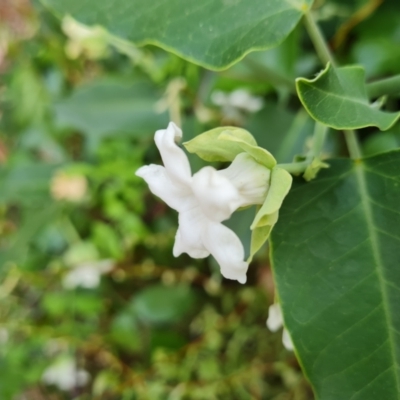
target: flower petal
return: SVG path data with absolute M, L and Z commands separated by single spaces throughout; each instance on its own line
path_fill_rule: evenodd
M 232 183 L 227 178 L 219 174 L 213 167 L 204 167 L 193 176 L 192 187 L 193 192 L 196 197 L 203 212 L 208 218 L 214 221 L 220 222 L 229 218 L 234 211 L 240 206 L 242 201 L 238 191 Z
M 285 328 L 284 327 L 282 337 L 282 341 L 284 346 L 287 350 L 292 351 L 294 350 L 294 345 L 289 333 L 287 329 Z
M 77 287 L 81 287 L 89 289 L 97 287 L 100 283 L 100 279 L 101 271 L 96 268 L 96 267 L 88 265 L 83 265 L 75 268 L 66 274 L 63 280 L 63 286 L 67 289 L 73 289 Z
M 283 325 L 283 320 L 281 308 L 278 302 L 269 307 L 268 318 L 266 324 L 268 328 L 271 332 L 275 332 L 279 330 Z
M 246 153 L 239 153 L 228 168 L 218 171 L 219 174 L 227 178 L 238 190 L 242 198 L 242 202 L 241 207 L 256 204 L 263 204 L 267 194 L 271 173 L 269 169 L 255 161 L 253 157 Z
M 185 153 L 175 142 L 175 138 L 182 138 L 182 131 L 171 121 L 166 129 L 156 131 L 154 140 L 160 152 L 163 162 L 168 174 L 171 178 L 173 180 L 186 185 L 190 184 L 191 178 L 191 170 L 189 162 Z
M 249 265 L 244 260 L 244 252 L 243 245 L 233 231 L 220 223 L 209 221 L 207 222 L 203 230 L 202 240 L 205 248 L 212 254 L 220 266 L 222 275 L 226 278 L 236 280 L 242 283 L 246 283 L 246 273 Z
M 151 165 L 140 167 L 135 174 L 145 180 L 149 186 L 151 192 L 160 198 L 170 207 L 178 211 L 184 208 L 188 197 L 193 197 L 189 187 L 173 180 L 171 178 L 164 167 L 152 164 Z
M 187 253 L 192 258 L 206 258 L 210 253 L 204 246 L 202 240 L 202 235 L 206 222 L 204 215 L 195 199 L 193 198 L 192 203 L 187 202 L 187 209 L 179 213 L 179 227 L 175 238 L 175 242 L 173 250 L 173 255 L 176 257 L 183 253 Z

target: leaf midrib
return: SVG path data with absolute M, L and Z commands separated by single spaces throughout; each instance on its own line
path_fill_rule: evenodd
M 371 249 L 376 268 L 378 279 L 382 294 L 382 303 L 386 321 L 387 321 L 387 329 L 389 342 L 391 350 L 391 356 L 393 360 L 393 365 L 397 368 L 393 368 L 393 372 L 398 394 L 400 400 L 400 384 L 397 372 L 399 365 L 395 356 L 395 339 L 390 328 L 393 324 L 393 320 L 391 316 L 391 312 L 389 309 L 389 300 L 386 286 L 385 285 L 385 272 L 379 249 L 379 245 L 375 227 L 372 208 L 369 200 L 370 198 L 368 191 L 363 163 L 358 163 L 356 162 L 354 167 L 355 169 L 357 182 L 358 184 L 361 203 L 365 213 L 365 218 L 368 232 L 371 243 Z

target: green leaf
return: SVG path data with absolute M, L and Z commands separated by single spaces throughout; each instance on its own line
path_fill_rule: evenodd
M 365 141 L 362 142 L 362 146 L 363 154 L 367 156 L 371 156 L 379 153 L 388 152 L 392 150 L 400 148 L 400 125 L 397 124 L 389 130 L 385 132 L 377 132 L 367 137 Z
M 58 166 L 41 163 L 35 163 L 28 162 L 13 166 L 0 167 L 0 185 L 1 189 L 0 196 L 0 203 L 6 203 L 10 202 L 21 203 L 31 207 L 38 206 L 50 198 L 50 180 Z
M 308 137 L 312 137 L 314 121 L 310 117 L 306 111 L 302 108 L 295 114 L 283 107 L 271 102 L 267 102 L 263 110 L 250 116 L 245 127 L 249 132 L 250 130 L 260 146 L 269 150 L 274 156 L 278 163 L 288 163 L 292 162 L 295 156 L 304 152 L 304 144 Z
M 150 5 L 146 0 L 103 0 L 100 7 L 98 0 L 88 0 L 84 2 L 77 0 L 41 0 L 49 7 L 61 16 L 69 14 L 86 25 L 102 25 L 112 33 L 137 44 L 153 44 L 175 53 L 191 61 L 209 68 L 220 69 L 228 66 L 239 60 L 252 50 L 260 50 L 274 47 L 284 40 L 294 28 L 302 16 L 311 6 L 313 0 L 240 0 L 228 1 L 214 0 L 200 3 L 195 0 L 184 0 L 156 1 Z
M 289 330 L 305 372 L 314 387 L 317 399 L 324 400 L 351 399 L 356 400 L 398 400 L 400 396 L 400 321 L 398 307 L 400 303 L 400 211 L 399 207 L 400 191 L 400 151 L 393 151 L 356 162 L 343 159 L 329 161 L 330 168 L 322 170 L 316 179 L 308 183 L 298 179 L 280 209 L 280 217 L 272 234 L 271 243 L 273 268 L 286 325 Z
M 314 79 L 310 80 L 303 78 L 296 79 L 297 92 L 302 103 L 311 116 L 316 120 L 326 125 L 335 129 L 357 129 L 371 126 L 375 126 L 382 130 L 387 130 L 398 120 L 400 113 L 385 112 L 380 110 L 373 105 L 369 103 L 366 90 L 365 81 L 365 72 L 363 67 L 359 66 L 349 66 L 338 68 L 334 68 L 328 63 L 327 67 Z
M 56 103 L 54 109 L 58 125 L 77 129 L 89 137 L 96 137 L 117 134 L 126 134 L 134 136 L 153 135 L 155 130 L 165 127 L 168 122 L 167 113 L 158 113 L 155 108 L 159 95 L 153 86 L 145 82 L 135 82 L 105 78 L 91 82 L 75 89 L 69 97 Z
M 148 287 L 138 294 L 133 300 L 132 306 L 137 316 L 142 320 L 151 324 L 173 323 L 178 321 L 187 314 L 193 305 L 195 299 L 195 295 L 192 289 L 185 285 L 166 286 L 162 285 L 154 285 Z
M 63 291 L 61 292 L 47 292 L 42 300 L 42 307 L 48 314 L 54 317 L 69 317 L 76 315 L 95 318 L 99 315 L 103 308 L 101 298 L 90 293 L 76 292 Z
M 123 311 L 115 316 L 111 324 L 111 330 L 110 335 L 113 342 L 126 351 L 132 352 L 140 350 L 141 343 L 138 325 L 134 315 L 128 311 Z

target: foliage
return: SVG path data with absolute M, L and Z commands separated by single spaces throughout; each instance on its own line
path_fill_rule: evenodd
M 216 399 L 319 400 L 398 399 L 398 321 L 396 307 L 400 280 L 397 272 L 399 231 L 399 81 L 398 45 L 399 4 L 394 0 L 264 1 L 210 1 L 201 5 L 193 1 L 146 2 L 139 0 L 65 1 L 57 0 L 5 0 L 0 6 L 3 22 L 0 28 L 1 117 L 0 125 L 0 398 L 5 400 L 68 399 L 141 400 Z M 244 151 L 271 170 L 271 188 L 262 206 L 237 211 L 226 224 L 237 234 L 253 259 L 245 286 L 222 279 L 214 259 L 191 260 L 188 256 L 172 257 L 177 215 L 153 196 L 134 172 L 144 164 L 162 163 L 153 141 L 154 131 L 165 128 L 170 119 L 180 125 L 190 161 L 195 170 L 210 164 L 219 169 Z M 280 335 L 269 332 L 265 326 L 269 304 L 281 303 L 285 324 L 295 345 L 295 354 L 282 349 Z M 46 383 L 44 372 L 63 363 L 90 377 L 67 388 Z M 263 245 L 272 230 L 269 258 Z

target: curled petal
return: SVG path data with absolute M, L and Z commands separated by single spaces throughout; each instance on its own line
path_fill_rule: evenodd
M 271 173 L 269 169 L 255 161 L 253 157 L 246 153 L 241 153 L 235 157 L 235 158 L 229 167 L 223 170 L 218 171 L 218 174 L 222 175 L 228 179 L 238 190 L 242 198 L 242 206 L 257 204 L 263 204 L 267 194 Z
M 176 257 L 183 253 L 187 253 L 192 258 L 206 258 L 210 253 L 204 246 L 202 240 L 202 235 L 206 222 L 203 214 L 198 204 L 194 198 L 192 201 L 187 203 L 186 209 L 179 214 L 179 227 L 175 238 L 175 242 L 173 250 L 173 255 Z
M 228 279 L 236 280 L 242 284 L 246 282 L 246 273 L 249 265 L 244 260 L 244 251 L 243 246 L 238 237 L 228 228 L 220 223 L 209 221 L 206 225 L 202 237 L 204 246 L 214 257 L 220 266 L 222 275 Z
M 204 167 L 193 176 L 192 187 L 193 192 L 196 197 L 203 212 L 208 218 L 214 221 L 220 222 L 229 218 L 233 212 L 241 205 L 241 199 L 237 189 L 235 187 L 227 178 L 221 175 L 212 167 Z
M 171 121 L 166 129 L 156 131 L 155 136 L 155 142 L 159 150 L 165 167 L 172 180 L 175 180 L 182 184 L 190 185 L 191 177 L 191 171 L 189 162 L 183 150 L 175 143 L 175 138 L 182 138 L 182 131 Z
M 190 188 L 171 179 L 165 168 L 158 165 L 151 164 L 151 165 L 141 167 L 136 171 L 136 175 L 144 179 L 147 183 L 152 193 L 160 198 L 170 207 L 178 211 L 184 208 L 188 199 L 191 195 Z
M 275 303 L 269 307 L 268 318 L 266 323 L 268 328 L 271 332 L 275 332 L 280 329 L 283 325 L 283 320 L 281 308 L 279 304 Z

